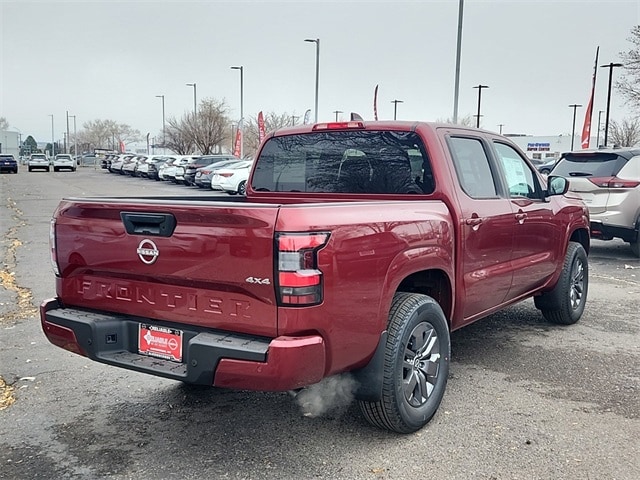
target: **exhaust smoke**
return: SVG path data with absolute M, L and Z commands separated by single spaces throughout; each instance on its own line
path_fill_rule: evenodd
M 330 410 L 346 407 L 353 401 L 355 392 L 357 387 L 357 381 L 349 374 L 342 374 L 323 379 L 321 382 L 302 389 L 296 395 L 294 392 L 296 402 L 299 406 L 303 415 L 312 418 L 321 416 Z

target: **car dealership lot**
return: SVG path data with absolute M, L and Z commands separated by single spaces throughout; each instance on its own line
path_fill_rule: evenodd
M 457 479 L 640 478 L 640 455 L 637 438 L 640 427 L 640 345 L 640 262 L 622 241 L 594 242 L 590 258 L 590 289 L 586 312 L 578 324 L 565 328 L 547 324 L 529 300 L 452 334 L 452 360 L 449 384 L 440 411 L 426 428 L 413 435 L 401 436 L 372 429 L 361 417 L 353 404 L 335 408 L 318 418 L 304 416 L 288 393 L 237 392 L 192 387 L 99 364 L 49 345 L 41 331 L 36 306 L 55 293 L 54 278 L 49 264 L 48 235 L 50 216 L 62 196 L 101 195 L 227 195 L 213 191 L 121 176 L 87 166 L 74 174 L 45 172 L 0 176 L 0 224 L 2 265 L 0 299 L 0 376 L 12 387 L 0 392 L 15 402 L 0 411 L 0 478 L 270 478 L 326 478 L 385 479 L 432 476 Z

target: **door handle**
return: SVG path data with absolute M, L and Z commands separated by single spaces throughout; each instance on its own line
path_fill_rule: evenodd
M 473 218 L 469 218 L 465 219 L 465 224 L 469 226 L 471 226 L 473 231 L 477 231 L 479 228 L 483 220 L 479 217 L 471 217 Z
M 528 214 L 520 212 L 522 213 L 517 213 L 516 212 L 515 217 L 519 224 L 523 224 L 526 218 L 527 218 L 527 215 Z

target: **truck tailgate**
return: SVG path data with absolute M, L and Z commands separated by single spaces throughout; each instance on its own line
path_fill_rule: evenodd
M 277 335 L 277 315 L 273 281 L 273 248 L 274 228 L 279 210 L 278 205 L 213 202 L 177 202 L 95 199 L 69 199 L 62 201 L 55 214 L 55 230 L 57 261 L 60 275 L 57 279 L 57 293 L 65 305 L 115 312 L 145 318 L 272 337 Z

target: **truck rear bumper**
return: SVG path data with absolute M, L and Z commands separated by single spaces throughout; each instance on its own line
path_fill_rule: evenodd
M 208 330 L 198 330 L 189 325 L 173 324 L 119 314 L 96 312 L 82 309 L 63 307 L 56 298 L 44 301 L 40 308 L 42 328 L 49 341 L 55 345 L 99 362 L 145 373 L 190 383 L 240 389 L 270 391 L 284 391 L 303 387 L 320 381 L 324 376 L 326 354 L 324 340 L 318 335 L 299 337 L 278 337 L 273 339 Z M 150 323 L 183 330 L 183 358 L 181 363 L 138 354 L 138 331 L 140 323 Z

